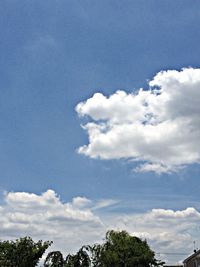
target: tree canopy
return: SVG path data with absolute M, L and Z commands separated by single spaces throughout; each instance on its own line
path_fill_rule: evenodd
M 87 267 L 91 266 L 91 261 L 89 256 L 87 252 L 89 249 L 89 247 L 85 246 L 83 246 L 75 255 L 71 255 L 69 254 L 66 258 L 66 267 Z
M 48 254 L 46 258 L 44 263 L 44 267 L 63 267 L 64 265 L 64 261 L 62 253 L 59 251 L 53 251 L 49 253 Z
M 155 254 L 150 248 L 146 241 L 144 241 L 137 237 L 129 235 L 126 231 L 119 231 L 121 232 L 111 230 L 107 232 L 105 242 L 102 244 L 96 244 L 91 247 L 92 254 L 92 258 L 93 266 L 98 267 L 141 267 L 158 266 L 159 262 L 155 258 Z
M 40 240 L 38 242 L 34 242 L 31 237 L 25 237 L 23 238 L 18 239 L 15 241 L 0 241 L 0 266 L 5 267 L 35 267 L 46 250 L 51 244 L 49 241 L 43 242 Z
M 89 245 L 81 247 L 75 255 L 70 254 L 69 253 L 65 259 L 60 251 L 53 251 L 48 254 L 44 262 L 44 267 L 134 267 L 150 267 L 164 264 L 155 259 L 155 253 L 150 248 L 146 241 L 134 236 L 129 235 L 126 231 L 116 231 L 112 230 L 107 232 L 104 242 L 100 244 Z M 17 239 L 16 241 L 0 241 L 0 267 L 35 267 L 46 250 L 52 243 L 48 241 L 44 242 L 41 241 L 35 242 L 29 237 Z
M 146 241 L 134 236 L 129 235 L 126 231 L 115 231 L 111 230 L 106 233 L 105 241 L 101 244 L 95 244 L 91 246 L 83 246 L 77 253 L 73 255 L 69 254 L 63 264 L 63 267 L 119 267 L 146 267 L 162 265 L 162 263 L 158 262 L 155 258 L 155 254 L 150 248 Z M 58 266 L 56 265 L 48 265 L 51 266 Z

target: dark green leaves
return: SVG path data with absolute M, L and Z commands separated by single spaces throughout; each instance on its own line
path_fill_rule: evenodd
M 35 267 L 44 253 L 47 248 L 51 245 L 51 242 L 47 241 L 48 242 L 42 242 L 41 240 L 37 242 L 35 242 L 29 237 L 26 237 L 18 239 L 15 241 L 0 241 L 0 266 L 5 267 Z

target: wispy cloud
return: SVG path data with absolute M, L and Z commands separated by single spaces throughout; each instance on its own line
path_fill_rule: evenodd
M 130 158 L 141 163 L 137 166 L 136 171 L 146 172 L 151 171 L 158 173 L 168 173 L 178 171 L 186 165 L 200 162 L 200 107 L 199 103 L 200 99 L 200 69 L 186 68 L 179 71 L 173 70 L 161 71 L 150 81 L 148 90 L 141 89 L 137 92 L 131 94 L 124 91 L 118 91 L 111 96 L 107 97 L 100 93 L 95 94 L 84 102 L 80 102 L 75 108 L 79 116 L 87 116 L 92 120 L 82 127 L 87 131 L 90 143 L 79 148 L 78 152 L 93 158 L 108 159 Z
M 104 208 L 104 209 L 111 206 L 118 204 L 120 202 L 119 200 L 109 199 L 102 199 L 96 202 L 94 207 L 91 209 L 96 210 L 100 209 Z

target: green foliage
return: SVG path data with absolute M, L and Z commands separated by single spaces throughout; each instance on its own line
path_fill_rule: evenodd
M 71 255 L 69 254 L 66 258 L 66 265 L 64 266 L 69 267 L 89 267 L 90 265 L 90 258 L 87 252 L 87 247 L 83 246 L 75 255 Z
M 62 254 L 60 251 L 53 251 L 48 254 L 44 263 L 44 267 L 101 267 L 149 267 L 163 265 L 163 263 L 159 262 L 155 259 L 155 255 L 145 240 L 144 241 L 137 237 L 131 236 L 125 231 L 115 231 L 111 230 L 106 233 L 106 237 L 104 243 L 91 246 L 83 246 L 76 254 L 67 256 L 65 261 Z M 35 242 L 29 237 L 17 239 L 16 241 L 0 241 L 0 267 L 36 267 L 45 250 L 52 244 L 49 241 L 45 242 L 39 241 Z
M 51 264 L 43 266 L 47 267 L 91 267 L 89 266 L 98 267 L 146 267 L 162 265 L 164 263 L 160 263 L 155 259 L 155 255 L 146 242 L 137 237 L 131 236 L 125 231 L 119 231 L 121 232 L 111 230 L 106 233 L 105 243 L 101 244 L 96 244 L 92 246 L 84 246 L 74 255 L 69 254 L 64 262 L 59 264 L 62 254 L 57 252 L 49 253 L 45 262 Z
M 131 236 L 125 231 L 117 232 L 112 230 L 107 232 L 105 242 L 101 245 L 98 244 L 91 247 L 92 255 L 92 262 L 94 267 L 141 267 L 157 266 L 159 265 L 154 256 L 155 256 L 154 252 L 150 249 L 146 241 L 142 241 L 142 240 L 136 237 Z
M 64 265 L 64 261 L 62 253 L 59 251 L 55 251 L 48 253 L 48 254 L 46 258 L 44 263 L 44 267 L 63 267 Z
M 35 242 L 29 237 L 25 237 L 23 238 L 18 239 L 15 241 L 0 241 L 0 266 L 5 267 L 33 267 L 37 266 L 38 263 L 45 251 L 51 244 L 52 243 L 48 241 L 46 242 L 42 242 L 41 240 L 37 242 Z

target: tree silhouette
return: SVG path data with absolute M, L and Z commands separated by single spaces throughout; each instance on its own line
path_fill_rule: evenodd
M 59 251 L 55 251 L 48 253 L 48 254 L 46 258 L 44 263 L 44 267 L 63 267 L 64 265 L 64 261 L 62 253 Z
M 66 258 L 66 267 L 89 267 L 90 265 L 90 258 L 87 252 L 87 248 L 88 247 L 84 246 L 74 255 L 70 255 L 70 253 Z
M 42 242 L 40 239 L 38 242 L 34 242 L 31 237 L 26 237 L 18 239 L 15 241 L 0 241 L 0 266 L 7 267 L 35 267 L 44 253 L 46 249 L 50 246 L 52 242 L 46 241 L 48 242 Z
M 162 265 L 162 263 L 160 263 L 155 259 L 155 255 L 148 245 L 146 241 L 142 241 L 139 237 L 130 236 L 126 231 L 117 232 L 112 230 L 107 232 L 105 242 L 102 244 L 96 244 L 90 247 L 92 254 L 92 263 L 94 267 L 133 267 L 131 266 L 138 267 L 146 267 Z

